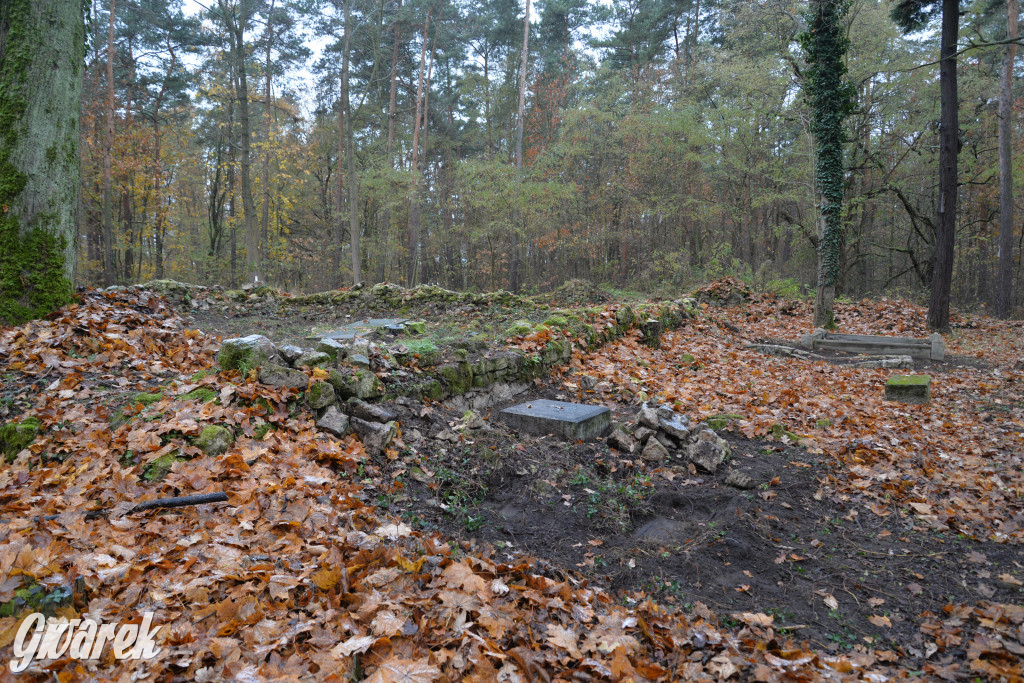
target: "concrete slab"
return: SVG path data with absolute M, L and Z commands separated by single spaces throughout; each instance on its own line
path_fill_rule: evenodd
M 379 328 L 384 328 L 393 333 L 401 328 L 409 319 L 377 318 L 372 318 L 354 322 L 333 331 L 311 337 L 318 339 L 352 339 L 369 335 Z
M 607 407 L 540 399 L 521 404 L 501 411 L 501 417 L 513 429 L 537 435 L 545 435 L 550 434 L 573 441 L 590 439 L 604 434 L 611 428 L 611 413 Z

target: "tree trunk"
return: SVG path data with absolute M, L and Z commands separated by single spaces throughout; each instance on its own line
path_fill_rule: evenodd
M 351 0 L 345 0 L 345 21 L 343 53 L 342 100 L 347 141 L 346 152 L 346 162 L 348 178 L 348 192 L 349 198 L 348 207 L 353 286 L 361 282 L 361 259 L 358 204 L 358 181 L 355 167 L 354 148 L 354 137 L 349 88 L 350 67 L 351 15 Z
M 521 214 L 520 210 L 523 158 L 522 143 L 523 139 L 526 89 L 528 62 L 531 0 L 526 0 L 519 91 L 517 114 L 517 123 L 515 149 L 515 160 L 517 181 L 511 240 L 512 244 L 510 259 L 510 287 L 513 292 L 519 292 L 519 226 Z
M 1012 162 L 1012 129 L 1011 120 L 1013 103 L 1011 90 L 1014 64 L 1017 45 L 1010 42 L 1006 47 L 1002 68 L 999 107 L 998 137 L 1000 169 L 1000 226 L 998 272 L 996 295 L 996 315 L 1001 318 L 1008 318 L 1011 310 L 1012 296 L 1014 209 Z M 1019 5 L 1018 0 L 1008 0 L 1007 13 L 1007 39 L 1016 39 L 1018 35 L 1018 23 Z
M 928 327 L 934 330 L 943 331 L 949 329 L 949 314 L 954 255 L 958 186 L 958 168 L 959 136 L 956 51 L 958 38 L 959 12 L 959 0 L 943 0 L 940 57 L 940 165 L 938 218 L 935 231 L 935 252 L 930 302 L 928 313 Z
M 393 155 L 396 111 L 397 107 L 397 75 L 399 56 L 399 34 L 397 20 L 392 26 L 393 40 L 393 48 L 390 78 L 390 88 L 388 112 L 387 116 L 388 124 L 388 131 L 386 153 L 386 158 L 390 169 L 395 169 L 395 161 Z M 391 221 L 391 212 L 390 205 L 386 205 L 383 214 L 383 229 L 380 236 L 380 243 L 383 253 L 378 271 L 378 279 L 382 281 L 387 277 L 390 252 L 389 245 Z M 397 9 L 401 10 L 401 1 Z
M 271 58 L 271 46 L 273 42 L 272 21 L 274 2 L 272 1 L 267 15 L 265 61 L 265 125 L 264 138 L 265 150 L 263 162 L 262 177 L 263 192 L 259 246 L 260 259 L 261 265 L 269 243 L 270 174 L 271 152 L 271 132 L 272 128 L 271 111 L 272 95 Z
M 339 110 L 336 169 L 335 216 L 335 247 L 332 260 L 333 288 L 340 288 L 342 283 L 341 274 L 341 256 L 343 248 L 343 239 L 345 226 L 344 221 L 344 190 L 343 163 L 345 143 L 345 110 L 342 103 L 343 97 L 339 96 Z
M 103 151 L 103 190 L 102 209 L 103 251 L 104 285 L 109 286 L 114 285 L 116 280 L 113 255 L 114 251 L 113 238 L 111 159 L 113 145 L 115 94 L 113 79 L 114 42 L 115 26 L 115 0 L 110 0 L 106 62 L 107 96 Z
M 251 143 L 248 86 L 245 53 L 245 32 L 249 19 L 248 0 L 240 0 L 237 12 L 223 0 L 219 1 L 220 14 L 228 30 L 231 43 L 231 56 L 238 84 L 237 97 L 239 108 L 239 144 L 243 219 L 247 269 L 250 282 L 262 281 L 260 271 L 262 267 L 259 240 L 251 178 Z
M 408 269 L 407 284 L 410 288 L 415 286 L 417 274 L 420 219 L 419 204 L 419 130 L 422 113 L 423 93 L 430 12 L 428 11 L 424 25 L 422 41 L 415 114 L 413 129 L 412 158 L 412 169 L 413 173 L 409 199 L 410 203 L 408 239 L 410 260 Z
M 79 111 L 85 39 L 84 14 L 80 3 L 63 0 L 5 0 L 0 3 L 0 322 L 16 324 L 45 314 L 70 301 L 76 254 L 75 237 L 79 186 Z

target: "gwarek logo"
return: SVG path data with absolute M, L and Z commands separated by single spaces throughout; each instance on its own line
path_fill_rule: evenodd
M 163 626 L 152 628 L 153 612 L 145 612 L 141 624 L 99 624 L 93 619 L 47 619 L 40 613 L 29 614 L 22 623 L 13 642 L 13 651 L 15 658 L 10 661 L 11 672 L 18 673 L 25 671 L 33 660 L 55 660 L 65 656 L 81 660 L 98 660 L 107 644 L 111 646 L 116 660 L 148 660 L 156 656 L 161 650 L 156 644 L 154 638 Z

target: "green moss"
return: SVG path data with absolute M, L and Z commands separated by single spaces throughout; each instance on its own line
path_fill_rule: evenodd
M 423 367 L 435 365 L 440 359 L 440 352 L 435 342 L 430 339 L 412 339 L 404 341 L 404 344 L 409 351 L 408 356 L 416 359 L 418 364 Z M 403 354 L 403 360 L 408 358 Z
M 141 404 L 144 406 L 148 406 L 162 399 L 163 397 L 163 392 L 155 393 L 140 392 L 133 395 L 130 400 L 131 404 Z
M 232 432 L 225 427 L 217 425 L 209 425 L 204 428 L 198 437 L 194 438 L 194 444 L 202 450 L 207 455 L 213 456 L 222 454 L 228 450 L 234 439 Z
M 13 422 L 0 427 L 0 452 L 8 462 L 12 462 L 20 452 L 29 446 L 41 432 L 41 424 L 37 418 L 31 417 L 18 422 Z
M 187 460 L 187 458 L 178 456 L 178 451 L 172 451 L 149 463 L 144 469 L 141 475 L 142 479 L 149 482 L 154 482 L 163 480 L 169 472 L 175 462 Z
M 29 76 L 45 37 L 41 35 L 31 0 L 7 0 L 4 14 L 6 22 L 3 67 L 0 73 L 0 322 L 15 325 L 46 314 L 72 301 L 73 286 L 69 278 L 74 253 L 61 231 L 74 214 L 65 206 L 61 206 L 63 186 L 78 185 L 78 154 L 69 155 L 68 164 L 56 153 L 57 145 L 66 145 L 77 151 L 78 126 L 75 118 L 66 126 L 56 122 L 40 139 L 40 145 L 52 140 L 54 154 L 47 153 L 39 172 L 53 179 L 57 187 L 48 201 L 50 210 L 38 212 L 26 226 L 19 217 L 24 192 L 29 186 L 29 176 L 15 165 L 14 156 L 22 141 L 21 137 L 29 126 L 25 121 L 29 106 L 29 93 L 38 87 Z M 74 50 L 84 49 L 84 26 L 72 26 Z M 80 51 L 71 60 L 77 73 Z M 58 16 L 54 31 L 65 30 Z
M 204 387 L 198 387 L 180 397 L 184 400 L 196 400 L 202 403 L 206 403 L 217 398 L 218 394 L 208 387 L 202 386 Z
M 530 321 L 524 320 L 518 320 L 511 325 L 506 332 L 507 336 L 524 336 L 529 334 L 533 331 L 534 325 Z
M 444 365 L 439 368 L 439 373 L 447 385 L 448 389 L 448 393 L 455 395 L 464 393 L 472 388 L 473 380 L 473 373 L 470 364 L 465 363 Z
M 816 427 L 821 428 L 826 428 L 831 426 L 832 424 L 831 420 L 827 418 L 823 418 L 816 421 Z
M 272 424 L 265 422 L 256 427 L 254 431 L 256 440 L 262 440 L 272 428 Z
M 890 378 L 887 382 L 888 385 L 895 386 L 920 386 L 930 384 L 932 378 L 928 375 L 908 375 L 906 376 L 898 375 Z
M 543 324 L 552 327 L 559 329 L 564 329 L 570 326 L 569 320 L 563 315 L 552 315 L 543 321 Z
M 406 333 L 411 335 L 418 336 L 422 335 L 426 333 L 426 322 L 422 321 L 411 321 L 404 324 Z
M 781 424 L 774 424 L 771 429 L 771 434 L 777 439 L 787 438 L 791 443 L 800 444 L 804 438 L 788 430 Z
M 706 420 L 709 427 L 714 430 L 720 430 L 726 428 L 731 421 L 744 419 L 744 416 L 739 414 L 730 414 L 721 414 L 710 417 Z

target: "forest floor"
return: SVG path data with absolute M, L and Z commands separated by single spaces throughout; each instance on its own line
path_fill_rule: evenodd
M 768 298 L 731 308 L 703 308 L 699 317 L 664 335 L 660 350 L 642 346 L 635 333 L 573 359 L 514 401 L 548 398 L 606 404 L 621 424 L 631 422 L 642 399 L 656 397 L 695 419 L 718 418 L 734 456 L 713 475 L 685 466 L 654 466 L 603 442 L 568 443 L 509 432 L 492 408 L 478 428 L 466 429 L 463 413 L 442 403 L 395 402 L 402 435 L 387 453 L 370 459 L 355 438 L 336 439 L 313 430 L 311 415 L 288 407 L 296 394 L 215 370 L 216 335 L 265 333 L 277 342 L 301 341 L 312 324 L 329 325 L 364 315 L 429 316 L 439 335 L 483 337 L 495 347 L 510 319 L 541 320 L 551 309 L 544 301 L 529 310 L 383 310 L 270 310 L 251 305 L 195 310 L 185 319 L 155 294 L 138 290 L 130 294 L 86 293 L 82 302 L 44 320 L 0 332 L 0 420 L 39 419 L 42 434 L 0 471 L 0 660 L 7 654 L 21 618 L 33 610 L 118 621 L 152 610 L 164 628 L 161 653 L 150 662 L 43 662 L 28 671 L 35 679 L 294 680 L 449 681 L 939 679 L 1020 680 L 1024 639 L 1024 329 L 1020 323 L 956 316 L 946 362 L 917 364 L 933 377 L 932 401 L 920 407 L 884 402 L 884 379 L 900 372 L 768 356 L 743 348 L 743 342 L 794 339 L 811 330 L 809 303 Z M 922 308 L 885 299 L 838 305 L 841 331 L 926 337 Z M 228 504 L 126 514 L 140 500 L 215 491 L 228 493 Z M 238 436 L 224 455 L 206 457 L 188 441 L 208 424 L 229 425 Z M 740 491 L 724 481 L 734 469 L 751 475 L 757 486 Z M 196 401 L 197 387 L 217 393 L 217 401 Z M 147 476 L 172 454 L 163 477 Z M 561 306 L 611 303 L 588 297 Z M 104 517 L 85 519 L 97 507 L 110 510 Z

